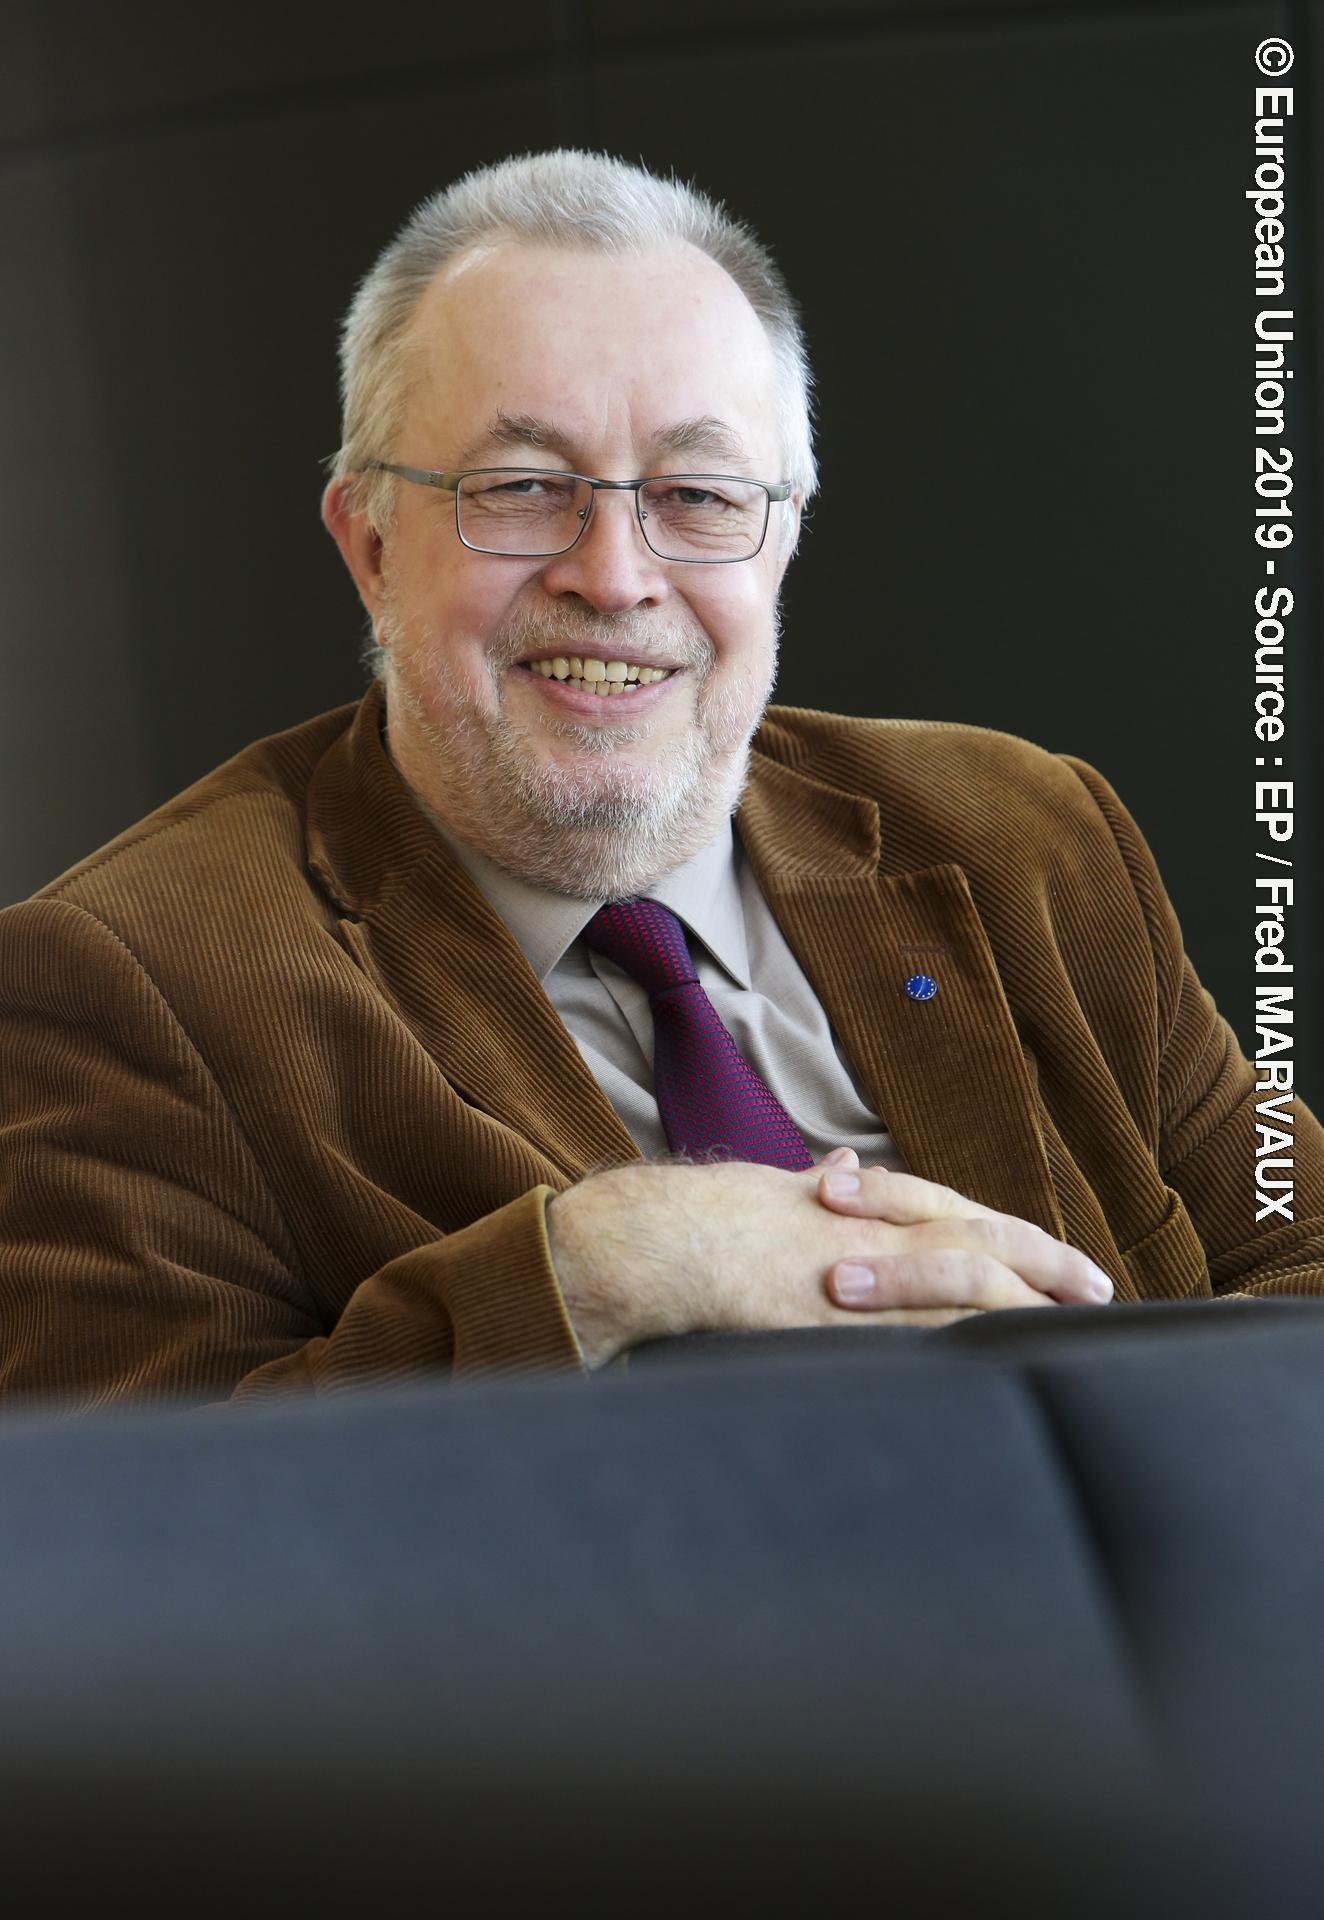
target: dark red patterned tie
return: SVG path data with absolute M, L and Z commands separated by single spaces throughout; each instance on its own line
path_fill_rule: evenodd
M 659 1111 L 672 1151 L 696 1158 L 720 1157 L 803 1171 L 814 1164 L 801 1134 L 769 1088 L 745 1061 L 698 980 L 681 923 L 667 907 L 646 898 L 603 906 L 583 930 L 587 945 L 617 963 L 648 992 L 654 1021 L 654 1088 Z

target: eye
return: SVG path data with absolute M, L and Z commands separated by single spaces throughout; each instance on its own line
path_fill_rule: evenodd
M 481 496 L 500 495 L 519 497 L 531 497 L 532 491 L 540 485 L 538 478 L 532 475 L 522 475 L 514 478 L 503 480 L 495 476 L 474 478 L 467 490 L 472 494 Z
M 673 508 L 708 511 L 720 511 L 733 503 L 727 496 L 711 488 L 688 484 L 669 484 L 658 482 L 650 485 L 646 493 L 660 509 Z
M 533 500 L 553 497 L 560 500 L 576 492 L 576 483 L 570 476 L 548 471 L 531 470 L 466 476 L 461 492 L 471 498 L 502 498 L 518 500 Z

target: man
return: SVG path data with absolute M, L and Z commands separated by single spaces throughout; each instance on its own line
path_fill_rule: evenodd
M 257 744 L 1 919 L 4 1183 L 0 1203 L 0 1363 L 8 1389 L 85 1407 L 128 1395 L 226 1400 L 308 1385 L 322 1392 L 432 1372 L 602 1365 L 644 1339 L 685 1330 L 944 1320 L 987 1309 L 1324 1289 L 1324 1156 L 1317 1124 L 1296 1107 L 1296 1217 L 1255 1227 L 1253 1075 L 1190 969 L 1147 848 L 1107 785 L 1086 767 L 978 729 L 856 720 L 766 707 L 774 676 L 780 586 L 814 482 L 804 345 L 780 275 L 753 238 L 702 197 L 604 157 L 558 152 L 473 174 L 419 210 L 359 289 L 344 335 L 345 438 L 323 511 L 371 619 L 378 677 L 363 702 Z

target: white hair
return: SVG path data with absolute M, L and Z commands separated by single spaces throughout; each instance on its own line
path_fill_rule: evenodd
M 466 247 L 498 236 L 613 255 L 688 241 L 726 271 L 748 300 L 767 333 L 776 366 L 778 427 L 789 480 L 806 505 L 818 487 L 812 440 L 812 376 L 797 308 L 773 257 L 748 228 L 698 189 L 602 153 L 562 149 L 515 157 L 471 172 L 418 206 L 360 283 L 343 324 L 341 339 L 342 444 L 332 463 L 335 475 L 350 477 L 352 502 L 380 532 L 392 525 L 395 496 L 393 476 L 363 470 L 369 461 L 392 458 L 408 397 L 410 369 L 405 337 L 417 304 L 442 266 Z

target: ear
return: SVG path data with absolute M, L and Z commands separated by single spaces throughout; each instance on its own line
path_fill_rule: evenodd
M 354 507 L 348 476 L 337 476 L 327 485 L 322 498 L 322 518 L 354 580 L 365 609 L 375 626 L 384 597 L 382 537 L 371 528 L 364 513 Z
M 781 538 L 781 548 L 776 571 L 776 585 L 779 590 L 786 569 L 796 552 L 800 536 L 803 496 L 797 489 L 785 503 L 785 516 Z

